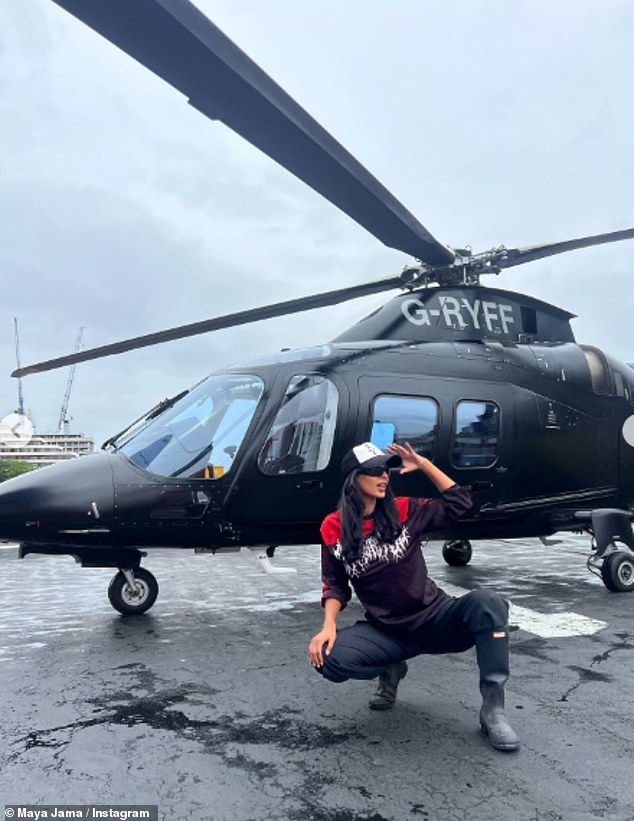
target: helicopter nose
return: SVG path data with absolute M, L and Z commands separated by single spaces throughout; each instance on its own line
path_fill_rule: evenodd
M 0 540 L 23 542 L 58 541 L 73 532 L 107 529 L 112 520 L 114 503 L 113 475 L 110 454 L 100 452 L 35 470 L 0 484 Z

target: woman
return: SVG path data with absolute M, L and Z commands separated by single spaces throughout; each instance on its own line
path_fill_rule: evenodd
M 519 748 L 519 740 L 504 714 L 504 686 L 509 676 L 508 603 L 493 591 L 475 590 L 459 598 L 449 597 L 430 579 L 419 542 L 424 533 L 447 528 L 473 505 L 469 494 L 427 459 L 417 454 L 409 444 L 389 446 L 386 454 L 370 442 L 354 447 L 342 460 L 343 487 L 338 510 L 326 517 L 321 526 L 324 624 L 309 644 L 309 661 L 328 680 L 339 683 L 348 679 L 379 679 L 376 695 L 369 703 L 370 709 L 390 709 L 395 702 L 398 684 L 408 671 L 406 660 L 416 655 L 465 651 L 475 645 L 480 674 L 481 707 L 479 724 L 492 747 L 509 752 Z M 438 489 L 440 498 L 394 498 L 389 487 L 389 469 L 399 467 L 402 475 L 419 469 Z M 337 631 L 336 619 L 351 598 L 351 585 L 365 609 L 366 620 Z

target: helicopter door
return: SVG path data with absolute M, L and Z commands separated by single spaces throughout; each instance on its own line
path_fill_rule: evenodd
M 280 521 L 280 509 L 294 520 L 314 521 L 320 519 L 335 502 L 339 484 L 339 468 L 332 458 L 336 435 L 341 435 L 337 420 L 345 416 L 345 395 L 331 378 L 316 374 L 296 374 L 289 379 L 280 403 L 255 457 L 255 469 L 249 468 L 240 477 L 241 489 L 250 502 L 241 512 L 240 519 L 255 522 Z
M 474 385 L 452 380 L 392 378 L 364 377 L 359 380 L 361 399 L 360 408 L 369 408 L 369 416 L 360 416 L 358 439 L 369 438 L 382 449 L 393 443 L 410 442 L 417 452 L 431 459 L 459 483 L 470 487 L 479 505 L 500 503 L 507 498 L 512 480 L 511 452 L 513 439 L 514 411 L 512 388 L 505 385 L 480 383 Z M 429 492 L 428 483 L 415 474 L 400 477 L 395 481 L 394 490 L 399 495 L 422 495 Z

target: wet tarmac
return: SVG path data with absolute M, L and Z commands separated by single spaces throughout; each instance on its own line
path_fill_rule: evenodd
M 82 569 L 67 557 L 30 557 L 20 562 L 15 548 L 0 548 L 0 684 L 3 708 L 0 755 L 0 803 L 159 804 L 159 819 L 229 821 L 467 821 L 585 821 L 634 819 L 631 785 L 634 747 L 634 594 L 610 594 L 585 568 L 586 540 L 571 538 L 549 548 L 536 541 L 475 544 L 472 564 L 465 568 L 445 567 L 437 543 L 426 550 L 433 577 L 454 592 L 487 586 L 509 595 L 514 603 L 512 645 L 513 676 L 507 690 L 507 711 L 523 742 L 518 754 L 502 754 L 490 748 L 479 733 L 477 677 L 474 653 L 413 659 L 394 711 L 381 714 L 366 709 L 371 683 L 328 684 L 308 666 L 307 643 L 320 626 L 318 547 L 281 549 L 274 562 L 296 572 L 267 576 L 248 553 L 215 557 L 183 551 L 152 552 L 143 564 L 157 576 L 161 588 L 157 603 L 145 617 L 124 618 L 111 609 L 105 593 L 112 571 Z M 354 602 L 341 618 L 345 624 L 363 615 Z

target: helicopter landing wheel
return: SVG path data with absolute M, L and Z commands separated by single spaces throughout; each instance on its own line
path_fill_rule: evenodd
M 467 540 L 456 540 L 445 542 L 442 549 L 442 557 L 449 566 L 466 566 L 472 558 L 472 548 L 471 543 Z
M 607 589 L 613 592 L 630 592 L 634 591 L 634 554 L 623 551 L 617 551 L 608 555 L 604 560 L 601 567 L 601 577 Z
M 112 578 L 108 590 L 108 597 L 114 609 L 124 615 L 139 615 L 150 609 L 156 600 L 159 590 L 158 583 L 153 574 L 143 568 L 139 567 L 133 570 L 121 570 Z

